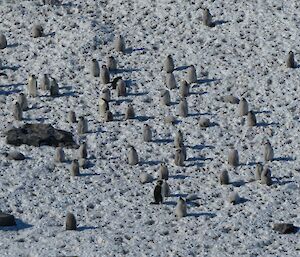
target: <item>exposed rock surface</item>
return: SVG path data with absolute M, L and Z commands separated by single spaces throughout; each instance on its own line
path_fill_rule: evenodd
M 56 129 L 49 124 L 26 124 L 22 127 L 18 128 L 14 128 L 8 131 L 6 135 L 7 135 L 6 142 L 9 144 L 17 146 L 24 144 L 35 146 L 40 147 L 38 146 L 45 145 L 57 147 L 59 146 L 70 147 L 77 147 L 76 143 L 74 142 L 72 133 L 62 130 Z

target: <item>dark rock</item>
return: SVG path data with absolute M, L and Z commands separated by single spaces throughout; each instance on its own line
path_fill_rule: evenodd
M 78 147 L 74 141 L 72 133 L 62 130 L 56 129 L 49 124 L 26 124 L 22 127 L 18 128 L 14 128 L 10 130 L 6 133 L 7 139 L 6 137 L 6 142 L 12 145 L 19 146 L 25 144 L 39 147 L 40 146 L 45 145 L 57 147 L 61 146 L 62 147 L 73 147 L 77 148 Z
M 25 156 L 21 153 L 17 151 L 12 151 L 14 152 L 11 152 L 7 154 L 7 158 L 10 160 L 24 160 L 25 158 Z
M 3 226 L 15 226 L 16 224 L 14 216 L 9 214 L 3 213 L 0 211 L 0 227 Z
M 273 230 L 274 230 L 280 233 L 281 234 L 288 234 L 297 232 L 297 227 L 292 224 L 288 223 L 275 223 L 273 226 Z

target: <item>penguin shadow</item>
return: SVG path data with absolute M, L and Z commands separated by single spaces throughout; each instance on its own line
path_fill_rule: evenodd
M 91 226 L 80 226 L 82 227 L 78 227 L 77 230 L 78 231 L 79 231 L 94 230 L 98 228 L 99 227 Z
M 42 37 L 54 37 L 56 34 L 54 31 L 52 32 L 50 32 L 43 35 Z
M 212 27 L 213 27 L 224 24 L 229 23 L 229 21 L 227 20 L 217 20 L 213 22 L 212 23 Z
M 220 79 L 211 79 L 205 78 L 207 79 L 198 79 L 197 82 L 199 84 L 210 83 L 215 82 L 219 82 L 222 80 Z
M 198 112 L 200 113 L 192 113 L 187 116 L 190 116 L 194 117 L 201 116 L 213 116 L 213 114 L 211 113 L 205 112 L 207 113 L 202 113 Z
M 254 111 L 254 114 L 271 114 L 272 112 L 268 110 L 269 111 Z
M 8 70 L 17 71 L 20 67 L 21 69 L 21 65 L 16 65 L 14 66 L 3 66 L 2 65 L 1 70 Z
M 199 207 L 201 205 L 199 203 L 194 201 L 195 200 L 187 201 L 189 200 L 186 201 L 187 205 L 188 205 L 196 207 Z
M 119 99 L 110 101 L 115 103 L 116 106 L 117 104 L 117 106 L 122 104 L 123 102 L 127 103 L 131 103 L 133 100 L 125 98 L 123 98 Z
M 287 156 L 283 157 L 281 157 L 273 158 L 273 161 L 281 161 L 286 162 L 291 161 L 295 161 L 295 158 L 294 158 L 290 156 L 285 157 Z
M 155 139 L 152 141 L 153 143 L 162 144 L 167 144 L 173 142 L 173 139 L 169 138 L 162 138 L 160 139 Z
M 7 96 L 13 94 L 19 93 L 23 90 L 12 90 L 4 91 L 0 90 L 0 95 L 4 95 Z
M 255 125 L 258 127 L 264 127 L 273 126 L 277 126 L 280 124 L 277 122 L 273 122 L 269 123 L 265 122 L 259 122 Z
M 276 185 L 282 186 L 287 184 L 294 183 L 296 182 L 292 180 L 283 180 L 287 178 L 283 177 L 280 177 L 278 178 L 274 178 L 277 180 L 272 180 L 273 184 Z
M 158 165 L 162 162 L 160 161 L 141 161 L 140 164 L 142 165 L 146 165 L 153 166 Z
M 22 91 L 18 88 L 25 85 L 23 84 L 25 83 L 16 83 L 14 84 L 0 85 L 0 89 L 3 88 L 13 88 L 13 91 Z
M 154 118 L 154 116 L 146 116 L 142 115 L 140 116 L 136 116 L 135 119 L 137 119 L 139 121 L 143 122 L 149 120 L 153 120 Z
M 170 175 L 169 178 L 176 179 L 185 179 L 189 177 L 188 175 L 176 174 L 178 175 Z
M 50 119 L 46 117 L 38 117 L 40 118 L 35 118 L 35 120 L 41 123 L 43 123 L 48 120 Z M 30 120 L 32 119 L 27 119 Z
M 185 65 L 177 67 L 173 70 L 177 71 L 180 71 L 188 69 L 190 66 L 188 65 Z
M 250 167 L 255 166 L 261 162 L 248 162 L 250 163 L 241 164 L 241 166 L 252 166 Z
M 180 198 L 178 197 L 185 198 L 189 195 L 187 194 L 177 193 L 179 194 L 170 194 L 170 197 L 173 197 Z
M 192 157 L 187 159 L 188 162 L 193 162 L 190 164 L 186 165 L 186 167 L 196 166 L 201 167 L 203 166 L 205 161 L 213 161 L 213 159 L 212 158 L 198 157 Z
M 250 201 L 249 199 L 242 197 L 241 197 L 236 204 L 233 205 L 243 204 Z
M 164 201 L 163 204 L 165 205 L 172 206 L 176 206 L 177 204 L 177 202 L 175 201 Z
M 14 226 L 9 226 L 1 227 L 0 225 L 0 231 L 17 231 L 31 228 L 32 226 L 33 228 L 33 225 L 26 223 L 19 219 L 15 219 L 16 223 L 16 225 Z
M 196 217 L 194 218 L 204 217 L 213 218 L 217 216 L 215 213 L 201 212 L 203 213 L 188 213 L 187 216 L 190 217 Z
M 142 71 L 141 70 L 140 68 L 119 68 L 118 70 L 117 68 L 114 72 L 114 74 L 126 73 L 130 73 L 138 71 Z M 126 86 L 128 86 L 126 80 L 125 83 L 126 81 Z
M 248 182 L 246 182 L 242 180 L 236 180 L 238 181 L 233 181 L 228 184 L 232 185 L 234 187 L 239 187 L 243 186 Z
M 190 113 L 189 112 L 188 117 L 200 117 L 201 115 L 200 111 L 199 113 Z
M 18 44 L 20 43 L 13 43 L 8 45 L 7 44 L 7 48 L 14 48 L 20 45 Z
M 130 92 L 126 94 L 129 96 L 143 96 L 148 94 L 149 92 L 150 91 L 147 91 L 143 92 L 132 93 Z
M 214 149 L 215 147 L 211 145 L 196 145 L 192 146 L 188 146 L 188 148 L 195 150 L 202 150 L 207 148 L 210 149 Z
M 140 52 L 145 53 L 149 50 L 146 48 L 142 48 L 144 47 L 138 48 L 129 47 L 125 49 L 125 54 L 132 54 L 134 52 Z
M 201 95 L 199 96 L 204 95 L 208 94 L 208 92 L 206 91 L 198 91 L 200 92 L 194 91 L 192 91 L 188 94 L 193 95 Z
M 66 91 L 68 92 L 63 92 L 61 93 L 57 96 L 55 97 L 79 97 L 78 92 L 74 91 Z

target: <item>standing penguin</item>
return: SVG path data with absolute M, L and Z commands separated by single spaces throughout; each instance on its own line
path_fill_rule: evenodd
M 161 187 L 162 197 L 170 197 L 171 193 L 169 185 L 166 180 L 163 180 L 162 186 Z
M 273 161 L 274 156 L 274 152 L 270 142 L 268 141 L 267 140 L 264 144 L 264 159 L 266 162 L 269 161 Z
M 184 166 L 184 158 L 185 160 L 184 156 L 185 157 L 183 152 L 181 148 L 179 148 L 175 150 L 175 157 L 174 162 L 176 166 Z
M 187 216 L 187 205 L 185 200 L 184 200 L 181 196 L 177 202 L 177 204 L 175 210 L 175 214 L 177 218 L 181 218 Z
M 35 75 L 29 75 L 28 79 L 27 90 L 28 95 L 32 97 L 36 97 L 37 95 L 37 79 Z
M 162 189 L 162 185 L 163 181 L 162 180 L 158 180 L 156 185 L 154 189 L 154 202 L 151 202 L 151 204 L 156 204 L 163 203 Z
M 109 105 L 107 100 L 103 98 L 100 98 L 99 103 L 99 112 L 101 117 L 104 117 L 106 112 L 109 110 Z

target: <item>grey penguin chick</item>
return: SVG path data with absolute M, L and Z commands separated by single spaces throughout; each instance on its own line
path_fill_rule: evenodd
M 99 77 L 100 75 L 100 67 L 98 61 L 96 59 L 92 59 L 91 68 L 91 73 L 93 77 Z
M 170 197 L 171 193 L 169 185 L 166 180 L 163 180 L 162 186 L 161 187 L 162 197 Z
M 184 156 L 185 157 L 183 152 L 181 148 L 179 148 L 175 150 L 175 157 L 174 161 L 175 165 L 180 166 L 184 166 L 184 158 L 185 160 Z
M 268 141 L 264 143 L 264 160 L 267 161 L 273 161 L 274 155 L 274 151 L 272 147 L 270 142 Z
M 151 202 L 151 204 L 158 204 L 163 203 L 162 189 L 162 185 L 163 181 L 162 180 L 158 180 L 156 185 L 154 189 L 154 202 Z
M 171 55 L 168 55 L 165 60 L 164 63 L 163 68 L 165 72 L 170 73 L 174 71 L 174 63 L 173 59 Z
M 181 197 L 180 197 L 175 208 L 175 214 L 177 218 L 181 218 L 187 216 L 187 205 L 185 200 Z

